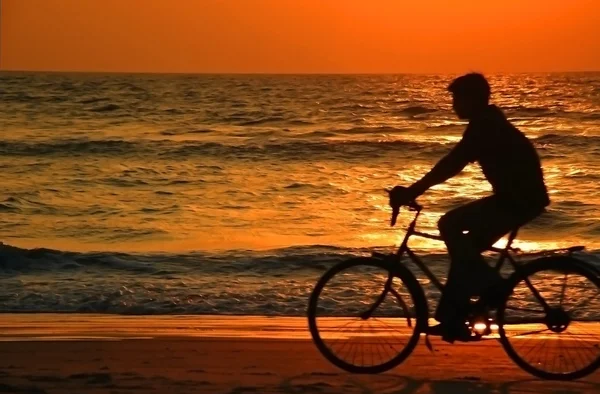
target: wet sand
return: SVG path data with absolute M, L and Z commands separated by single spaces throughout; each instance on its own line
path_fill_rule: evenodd
M 386 373 L 378 375 L 353 375 L 338 369 L 323 358 L 311 341 L 303 318 L 228 317 L 221 316 L 171 317 L 146 316 L 137 317 L 54 314 L 4 315 L 0 319 L 0 392 L 5 393 L 291 393 L 376 393 L 380 394 L 473 393 L 600 393 L 600 372 L 576 382 L 553 382 L 540 380 L 519 369 L 507 356 L 497 341 L 491 340 L 474 343 L 450 345 L 433 338 L 434 351 L 430 352 L 421 341 L 412 355 L 401 365 Z

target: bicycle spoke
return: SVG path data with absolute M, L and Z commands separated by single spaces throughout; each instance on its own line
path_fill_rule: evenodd
M 506 305 L 505 309 L 510 310 L 526 312 L 533 313 L 544 313 L 546 312 L 542 309 L 537 309 L 518 307 L 510 306 Z
M 586 364 L 585 360 L 577 350 L 575 350 L 575 354 L 577 359 L 581 362 L 582 365 L 584 365 Z M 571 336 L 571 333 L 567 333 L 567 335 Z
M 584 345 L 589 341 L 586 341 L 580 338 L 580 336 L 579 336 L 569 332 L 570 333 L 566 333 L 572 337 L 573 337 L 574 341 L 576 341 L 581 344 L 585 344 Z M 582 352 L 587 352 L 589 351 L 593 356 L 594 352 L 594 351 L 586 347 L 578 346 L 578 349 Z
M 364 365 L 364 350 L 362 350 L 362 348 L 365 346 L 361 346 L 361 358 L 362 362 L 361 360 L 361 365 Z M 360 339 L 362 345 L 364 345 L 364 337 L 361 336 Z M 362 329 L 362 325 L 361 323 L 361 327 Z
M 544 360 L 547 360 L 548 359 L 549 349 L 550 351 L 550 346 L 546 346 L 545 349 L 545 355 Z M 546 341 L 543 343 L 547 344 L 551 344 L 551 342 L 550 341 Z
M 396 352 L 397 352 L 397 350 L 393 344 L 387 340 L 385 336 L 383 336 L 382 338 L 381 336 L 381 341 L 387 345 L 390 348 Z M 403 342 L 398 341 L 401 343 Z
M 564 298 L 566 287 L 567 280 L 568 276 L 568 273 L 565 273 L 563 278 L 563 282 L 561 290 L 559 305 L 562 306 Z
M 546 346 L 546 342 L 540 340 L 535 338 L 529 338 L 528 340 L 529 342 L 533 341 L 535 343 L 534 344 L 530 349 L 524 356 L 525 357 L 529 356 L 530 354 L 534 354 L 538 355 L 538 359 L 539 358 L 541 354 L 541 350 Z M 538 348 L 539 346 L 539 350 L 535 351 L 534 350 Z
M 355 362 L 354 361 L 356 356 L 357 350 L 355 349 L 353 354 L 352 357 L 352 363 L 355 364 Z M 353 341 L 352 343 L 352 347 L 350 348 L 354 348 L 355 344 L 356 345 Z
M 348 325 L 353 323 L 357 321 L 351 321 L 331 332 L 332 335 L 341 331 L 342 329 L 347 327 Z M 345 339 L 344 336 L 340 336 L 337 338 L 332 338 L 331 341 L 335 343 L 336 342 L 342 341 Z
M 382 342 L 383 342 L 390 348 L 395 352 L 398 352 L 394 345 L 387 340 L 386 341 L 385 337 L 382 337 Z
M 515 320 L 512 319 L 506 323 L 507 325 L 511 326 L 515 325 L 536 324 L 545 324 L 546 320 L 545 316 L 541 317 L 536 317 L 538 318 L 529 317 L 520 317 L 513 319 Z
M 538 364 L 541 364 L 542 362 L 543 353 L 547 355 L 548 350 L 547 348 L 548 342 L 544 341 L 538 341 L 542 344 L 538 351 L 537 350 L 535 354 L 538 356 L 537 357 L 536 359 Z M 544 352 L 545 349 L 545 353 Z
M 338 326 L 335 331 L 332 332 L 337 332 L 346 327 L 350 324 L 354 323 L 361 320 L 358 318 L 351 320 L 347 323 L 341 326 Z
M 594 326 L 582 322 L 596 322 L 600 316 L 598 297 L 600 293 L 600 283 L 597 277 L 574 262 L 572 258 L 565 257 L 563 262 L 558 258 L 550 258 L 538 261 L 534 267 L 513 289 L 506 304 L 501 310 L 501 343 L 509 350 L 509 355 L 517 364 L 535 375 L 543 378 L 572 379 L 584 376 L 594 370 L 600 363 L 600 332 L 596 332 Z
M 584 366 L 587 364 L 584 359 L 582 359 L 578 352 L 575 352 L 575 356 L 573 356 L 571 350 L 571 346 L 567 346 L 566 348 L 566 352 L 568 356 L 568 358 L 576 362 L 578 361 L 578 365 Z
M 377 347 L 376 345 L 377 352 L 379 355 L 381 360 L 385 359 L 381 356 L 380 348 L 384 350 L 384 351 L 386 350 L 381 343 L 378 343 Z
M 373 359 L 374 355 L 373 345 L 372 344 L 371 355 L 371 365 L 375 365 L 375 363 Z M 372 333 L 376 332 L 372 329 L 370 322 L 367 322 L 368 325 L 371 330 Z M 381 359 L 381 354 L 379 354 L 379 355 Z M 375 347 L 375 349 L 377 345 L 376 343 Z M 380 352 L 377 349 L 378 353 Z
M 600 293 L 600 288 L 592 298 L 588 298 L 587 301 L 582 304 L 578 304 L 577 309 L 583 310 L 587 309 L 588 306 L 591 301 L 596 299 Z
M 558 342 L 559 353 L 555 357 L 556 364 L 558 364 L 556 370 L 559 371 L 563 371 L 563 369 L 561 367 L 561 363 L 565 357 L 563 356 L 562 349 L 562 340 L 559 335 Z
M 345 339 L 343 338 L 340 338 L 332 340 L 332 344 L 330 346 L 331 349 L 334 350 L 333 344 L 339 342 Z M 352 343 L 348 341 L 344 341 L 346 342 L 343 342 L 341 347 L 338 352 L 342 352 L 341 351 L 348 343 Z
M 379 322 L 391 330 L 396 332 L 402 335 L 402 336 L 406 335 L 406 333 L 399 330 L 398 329 L 391 326 L 387 323 L 379 319 L 380 318 L 373 317 L 372 319 L 377 321 Z

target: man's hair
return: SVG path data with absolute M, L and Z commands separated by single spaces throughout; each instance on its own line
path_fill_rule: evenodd
M 489 101 L 491 88 L 489 84 L 483 75 L 479 73 L 470 73 L 459 77 L 452 81 L 452 82 L 448 87 L 448 91 L 459 97 L 466 97 L 477 101 L 481 101 L 486 103 Z

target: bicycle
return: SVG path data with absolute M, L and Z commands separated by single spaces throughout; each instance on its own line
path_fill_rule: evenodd
M 571 380 L 583 377 L 595 371 L 600 365 L 600 341 L 593 331 L 592 322 L 595 317 L 587 312 L 600 314 L 600 270 L 571 255 L 586 248 L 581 246 L 545 251 L 553 255 L 538 258 L 524 263 L 517 262 L 511 254 L 519 251 L 511 246 L 519 231 L 517 227 L 509 235 L 505 248 L 490 247 L 489 251 L 501 254 L 493 267 L 500 272 L 507 260 L 514 270 L 506 281 L 506 294 L 496 308 L 491 308 L 483 298 L 472 303 L 468 321 L 472 341 L 498 338 L 505 351 L 518 366 L 535 376 L 546 379 Z M 325 358 L 338 367 L 352 373 L 380 373 L 400 365 L 415 348 L 422 334 L 427 334 L 430 313 L 423 286 L 402 260 L 404 255 L 426 275 L 420 282 L 432 285 L 443 293 L 444 286 L 427 266 L 408 246 L 408 240 L 414 236 L 440 241 L 441 237 L 416 230 L 416 224 L 423 207 L 415 202 L 408 204 L 409 211 L 417 212 L 409 225 L 403 241 L 395 254 L 372 253 L 370 257 L 355 257 L 337 264 L 324 273 L 315 286 L 310 296 L 308 308 L 308 322 L 313 341 Z M 569 281 L 575 284 L 575 299 L 568 299 L 569 292 L 567 288 Z M 558 300 L 548 297 L 552 290 L 558 290 Z M 331 295 L 328 287 L 335 279 L 341 283 L 331 286 Z M 343 348 L 351 361 L 341 355 Z M 431 351 L 431 345 L 426 335 L 426 344 Z M 350 330 L 354 325 L 359 325 L 358 329 Z M 528 337 L 537 335 L 536 341 Z M 376 283 L 367 282 L 372 277 Z M 393 223 L 398 212 L 394 212 Z M 385 312 L 384 307 L 393 308 Z M 590 288 L 583 287 L 586 282 Z

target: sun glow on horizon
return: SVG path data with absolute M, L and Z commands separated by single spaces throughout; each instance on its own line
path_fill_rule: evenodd
M 75 71 L 263 73 L 451 73 L 478 70 L 486 72 L 553 71 L 600 70 L 600 23 L 600 3 L 590 0 L 533 0 L 529 1 L 505 0 L 502 4 L 470 0 L 405 2 L 394 0 L 367 2 L 360 0 L 291 0 L 205 1 L 179 0 L 176 7 L 164 0 L 88 0 L 46 0 L 34 3 L 17 0 L 3 0 L 2 5 L 2 68 L 8 70 L 52 70 Z

